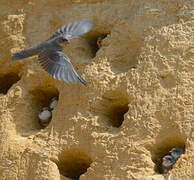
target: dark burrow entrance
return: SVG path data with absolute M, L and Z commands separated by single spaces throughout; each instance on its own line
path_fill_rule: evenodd
M 73 150 L 69 150 L 65 151 L 59 155 L 59 159 L 57 163 L 56 163 L 59 169 L 61 175 L 72 179 L 73 180 L 79 180 L 80 176 L 86 172 L 92 162 L 91 158 L 88 155 L 81 151 L 74 149 Z
M 97 51 L 101 48 L 102 43 L 103 39 L 104 41 L 105 39 L 109 33 L 104 33 L 95 32 L 91 33 L 86 37 L 89 45 L 90 45 L 92 54 L 92 58 L 96 56 Z
M 110 123 L 113 127 L 117 127 L 117 128 L 121 126 L 124 120 L 124 116 L 126 112 L 127 113 L 129 109 L 128 106 L 128 104 L 114 104 L 116 105 L 111 105 L 107 110 L 106 115 L 108 118 Z
M 111 90 L 107 92 L 103 95 L 104 96 L 99 97 L 97 101 L 94 101 L 91 105 L 91 112 L 96 116 L 98 116 L 99 122 L 100 124 L 101 122 L 101 126 L 110 127 L 118 128 L 121 127 L 125 119 L 125 115 L 129 110 L 129 101 L 128 94 L 119 90 Z
M 12 85 L 16 83 L 16 82 L 20 80 L 20 78 L 17 73 L 11 72 L 6 74 L 0 75 L 0 94 L 7 94 L 8 90 L 10 89 Z
M 49 86 L 47 87 L 41 88 L 37 88 L 31 91 L 30 92 L 30 93 L 32 96 L 33 105 L 35 110 L 35 114 L 36 116 L 35 118 L 38 123 L 39 121 L 40 128 L 43 128 L 47 126 L 51 122 L 45 123 L 44 124 L 40 122 L 39 116 L 38 116 L 40 112 L 41 112 L 44 107 L 49 108 L 50 103 L 52 98 L 60 99 L 59 98 L 59 92 L 56 88 Z M 48 110 L 52 113 L 54 111 Z
M 155 165 L 154 169 L 156 173 L 163 174 L 164 172 L 163 168 L 162 167 L 162 160 L 164 156 L 169 155 L 170 155 L 170 150 L 171 152 L 172 148 L 179 147 L 183 149 L 185 154 L 185 139 L 183 137 L 179 136 L 174 136 L 166 138 L 158 144 L 156 144 L 152 152 L 152 160 L 155 164 Z
M 58 91 L 55 87 L 51 86 L 43 86 L 45 87 L 40 86 L 42 87 L 37 87 L 32 90 L 29 90 L 27 94 L 24 97 L 25 101 L 22 100 L 21 103 L 18 103 L 17 108 L 19 109 L 20 113 L 18 113 L 14 114 L 15 118 L 14 116 L 16 127 L 17 133 L 24 137 L 27 137 L 31 135 L 35 135 L 37 133 L 42 129 L 48 126 L 52 119 L 54 113 L 52 112 L 51 119 L 50 117 L 48 122 L 47 120 L 44 127 L 40 123 L 39 118 L 39 114 L 42 108 L 48 106 L 49 102 L 52 97 L 56 97 L 60 96 Z

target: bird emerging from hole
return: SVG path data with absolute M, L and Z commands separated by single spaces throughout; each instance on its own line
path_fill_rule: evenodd
M 103 36 L 99 36 L 97 39 L 97 43 L 99 49 L 100 48 L 102 47 L 102 41 L 106 39 L 107 39 L 107 35 L 101 35 Z
M 53 97 L 50 102 L 49 107 L 51 111 L 55 109 L 58 103 L 58 98 L 57 97 Z
M 79 36 L 88 32 L 93 28 L 95 27 L 94 22 L 87 20 L 80 20 L 82 21 L 75 22 L 64 26 L 59 29 L 47 40 L 34 47 L 23 50 L 19 52 L 17 52 L 12 55 L 12 59 L 13 61 L 23 59 L 31 56 L 38 55 L 38 60 L 43 69 L 49 73 L 55 79 L 67 82 L 80 82 L 84 84 L 85 85 L 87 85 L 87 83 L 75 70 L 68 57 L 62 52 L 63 48 L 63 45 L 65 45 L 70 42 L 68 41 L 71 39 Z
M 176 161 L 177 161 L 184 152 L 184 149 L 180 147 L 175 147 L 170 150 L 171 156 L 173 156 Z
M 44 127 L 46 127 L 49 123 L 50 122 L 52 117 L 52 113 L 49 107 L 43 107 L 41 111 L 39 112 L 38 116 L 40 125 Z
M 167 155 L 163 157 L 162 160 L 162 170 L 164 174 L 167 173 L 171 168 L 172 170 L 173 165 L 177 162 L 176 161 L 173 156 L 169 155 Z

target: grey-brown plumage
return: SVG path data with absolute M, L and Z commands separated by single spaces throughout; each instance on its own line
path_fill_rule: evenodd
M 12 60 L 17 60 L 26 58 L 31 56 L 38 55 L 38 60 L 44 70 L 48 72 L 53 78 L 63 81 L 68 82 L 80 82 L 84 84 L 85 85 L 87 85 L 87 82 L 76 72 L 71 63 L 69 58 L 62 52 L 63 48 L 62 45 L 69 42 L 70 39 L 77 37 L 88 32 L 94 27 L 94 23 L 88 20 L 82 20 L 77 22 L 76 22 L 66 25 L 59 29 L 47 40 L 43 42 L 38 45 L 33 47 L 16 53 L 12 55 Z
M 58 98 L 56 97 L 54 97 L 50 100 L 49 107 L 51 111 L 55 109 L 58 103 Z
M 99 48 L 103 47 L 102 46 L 102 41 L 106 39 L 107 37 L 107 35 L 101 35 L 103 36 L 99 36 L 97 40 L 98 49 Z
M 171 156 L 173 156 L 176 161 L 177 161 L 184 152 L 184 149 L 180 147 L 175 147 L 170 150 Z
M 177 162 L 176 161 L 173 156 L 169 155 L 167 155 L 163 157 L 162 160 L 162 169 L 163 173 L 167 173 L 171 168 L 172 170 L 173 165 Z

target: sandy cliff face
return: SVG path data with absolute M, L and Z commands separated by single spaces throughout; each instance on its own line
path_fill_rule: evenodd
M 188 0 L 89 0 L 68 0 L 64 1 L 42 0 L 2 0 L 0 7 L 0 94 L 0 145 L 0 180 L 70 180 L 163 180 L 168 177 L 161 174 L 161 159 L 172 147 L 179 146 L 185 149 L 185 154 L 179 159 L 170 173 L 174 180 L 194 180 L 194 174 L 194 28 L 194 0 Z M 90 19 L 96 22 L 96 28 L 89 33 L 71 42 L 64 51 L 71 59 L 78 72 L 90 83 L 88 87 L 78 84 L 68 84 L 55 80 L 41 69 L 36 56 L 22 61 L 14 62 L 10 60 L 11 53 L 26 47 L 32 46 L 48 38 L 55 30 L 63 25 L 81 19 Z M 39 125 L 37 115 L 41 107 L 47 105 L 50 98 L 58 95 L 59 101 L 57 108 L 53 111 L 51 123 L 45 129 Z M 108 35 L 99 50 L 96 45 L 96 39 L 102 35 Z

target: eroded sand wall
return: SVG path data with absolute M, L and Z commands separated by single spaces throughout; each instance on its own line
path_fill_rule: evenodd
M 70 0 L 63 1 L 57 0 L 8 0 L 1 0 L 0 7 L 0 93 L 4 93 L 0 98 L 0 180 L 65 180 L 69 179 L 92 180 L 165 180 L 164 176 L 159 173 L 161 158 L 174 146 L 182 146 L 186 151 L 177 162 L 170 173 L 175 180 L 194 180 L 194 174 L 194 102 L 194 0 L 188 0 Z M 41 68 L 37 61 L 37 57 L 29 58 L 23 61 L 11 62 L 10 57 L 12 52 L 35 45 L 51 36 L 54 31 L 63 25 L 81 19 L 92 19 L 96 24 L 96 28 L 89 33 L 71 42 L 64 51 L 71 59 L 78 72 L 89 82 L 89 86 L 85 87 L 80 84 L 66 84 L 53 79 Z M 48 98 L 59 95 L 59 103 L 53 114 L 52 120 L 46 128 L 42 129 L 38 123 L 37 114 L 42 106 L 48 103 Z M 108 34 L 101 47 L 98 51 L 96 41 L 99 36 Z

